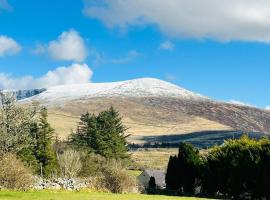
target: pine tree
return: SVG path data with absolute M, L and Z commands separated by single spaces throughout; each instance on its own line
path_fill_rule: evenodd
M 107 158 L 124 158 L 128 157 L 127 154 L 128 149 L 126 140 L 127 136 L 125 134 L 126 129 L 122 122 L 122 119 L 117 111 L 112 107 L 102 112 L 97 115 L 87 113 L 81 116 L 81 120 L 77 128 L 77 132 L 71 136 L 71 143 L 80 148 L 85 148 L 92 152 L 99 154 Z
M 170 190 L 179 190 L 181 185 L 180 182 L 179 161 L 177 156 L 170 156 L 170 158 L 168 164 L 166 176 L 165 175 L 166 188 Z
M 53 149 L 53 140 L 54 130 L 50 125 L 47 120 L 47 116 L 48 116 L 46 108 L 42 108 L 40 113 L 40 117 L 39 121 L 36 126 L 36 131 L 34 131 L 33 136 L 35 137 L 36 145 L 35 143 L 34 153 L 36 157 L 36 158 L 40 164 L 40 174 L 44 176 L 48 176 L 57 171 L 58 167 L 56 153 Z

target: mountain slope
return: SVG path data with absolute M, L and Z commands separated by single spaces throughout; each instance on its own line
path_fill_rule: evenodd
M 81 114 L 87 111 L 97 113 L 107 108 L 112 105 L 122 114 L 125 125 L 129 128 L 128 132 L 132 134 L 129 141 L 137 143 L 145 142 L 147 138 L 152 138 L 168 135 L 178 135 L 204 131 L 225 131 L 238 130 L 250 132 L 260 132 L 265 133 L 270 132 L 270 113 L 266 111 L 255 108 L 214 101 L 199 94 L 194 93 L 167 82 L 151 78 L 145 78 L 126 81 L 109 83 L 94 83 L 75 85 L 65 85 L 48 88 L 39 94 L 33 96 L 19 101 L 25 103 L 33 101 L 38 101 L 49 108 L 49 120 L 63 139 L 70 134 L 71 130 L 75 128 Z

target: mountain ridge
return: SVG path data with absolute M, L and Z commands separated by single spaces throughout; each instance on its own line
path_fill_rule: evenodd
M 103 83 L 91 83 L 79 84 L 63 85 L 55 86 L 47 88 L 42 92 L 29 98 L 24 99 L 23 101 L 28 100 L 39 100 L 46 101 L 50 104 L 50 100 L 57 101 L 81 99 L 85 98 L 102 97 L 124 96 L 131 97 L 166 97 L 183 98 L 193 100 L 208 100 L 210 99 L 204 96 L 187 90 L 181 87 L 168 82 L 153 78 L 140 78 L 124 81 L 113 82 Z

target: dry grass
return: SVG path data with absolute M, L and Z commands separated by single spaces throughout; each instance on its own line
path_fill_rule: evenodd
M 133 143 L 140 143 L 145 142 L 143 138 L 145 136 L 175 135 L 201 131 L 222 130 L 230 130 L 230 127 L 206 119 L 185 114 L 181 112 L 173 112 L 160 108 L 154 108 L 149 107 L 127 98 L 97 98 L 93 99 L 89 99 L 84 101 L 79 101 L 67 102 L 60 107 L 49 107 L 49 121 L 55 129 L 59 137 L 63 139 L 67 138 L 71 131 L 76 129 L 76 125 L 79 120 L 79 116 L 87 111 L 97 113 L 108 108 L 109 106 L 113 105 L 120 113 L 123 117 L 124 124 L 129 128 L 127 133 L 132 135 L 128 140 Z
M 167 149 L 163 148 L 158 148 L 152 149 L 148 148 L 150 149 L 140 149 L 134 152 L 132 152 L 131 156 L 134 161 L 140 166 L 141 166 L 146 169 L 166 169 L 168 164 L 169 158 L 171 155 L 175 155 L 178 153 L 178 149 L 174 148 Z
M 17 159 L 16 155 L 10 154 L 4 154 L 0 159 L 0 187 L 2 187 L 8 189 L 26 189 L 30 187 L 34 182 L 34 179 L 29 169 L 26 167 L 24 165 L 21 161 Z

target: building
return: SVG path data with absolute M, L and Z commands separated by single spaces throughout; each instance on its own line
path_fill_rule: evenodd
M 148 184 L 149 184 L 150 177 L 154 177 L 156 182 L 157 188 L 162 189 L 166 187 L 165 178 L 165 172 L 162 170 L 145 170 L 139 175 L 137 179 L 138 179 L 140 185 L 141 184 L 144 188 L 148 188 Z

